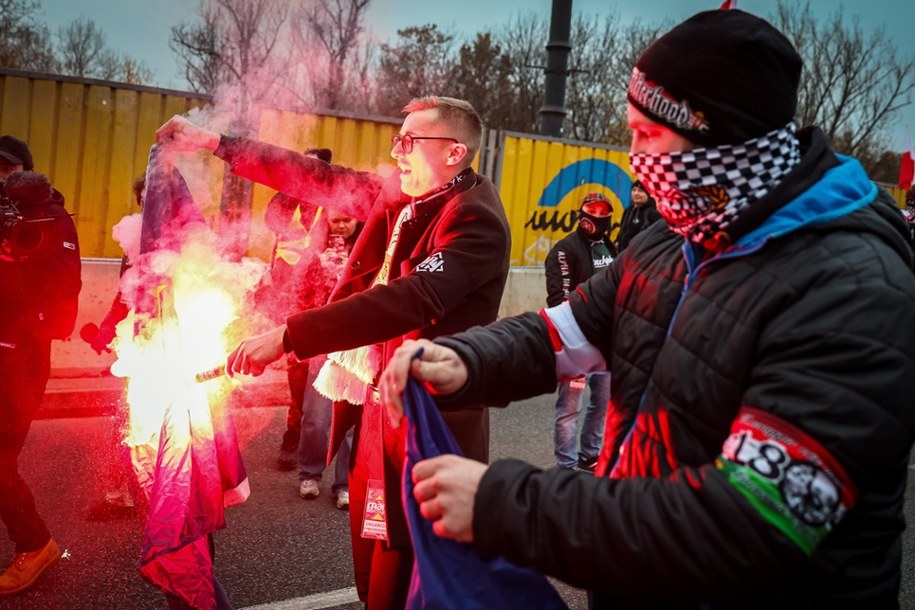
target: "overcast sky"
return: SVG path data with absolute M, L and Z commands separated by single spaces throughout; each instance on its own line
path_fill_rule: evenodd
M 167 43 L 172 25 L 195 20 L 199 4 L 199 0 L 40 0 L 46 22 L 52 30 L 77 18 L 91 18 L 102 28 L 110 48 L 144 62 L 154 73 L 154 81 L 151 85 L 182 90 L 186 88 Z M 380 42 L 393 40 L 398 29 L 432 22 L 460 36 L 470 37 L 480 30 L 500 27 L 517 15 L 533 11 L 549 19 L 552 0 L 371 0 L 367 14 L 367 24 Z M 842 6 L 847 16 L 858 15 L 867 34 L 882 25 L 901 54 L 915 57 L 915 0 L 813 0 L 810 4 L 815 14 L 826 18 Z M 696 12 L 720 6 L 722 0 L 573 0 L 573 15 L 600 16 L 614 10 L 626 21 L 638 19 L 650 23 L 665 20 L 676 23 Z M 904 146 L 904 131 L 915 132 L 915 102 L 904 111 L 887 146 L 899 150 Z M 771 16 L 775 9 L 777 0 L 738 0 L 739 8 L 763 17 Z

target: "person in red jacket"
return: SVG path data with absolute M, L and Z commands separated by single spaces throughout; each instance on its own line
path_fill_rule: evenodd
M 404 608 L 412 570 L 413 554 L 401 501 L 400 475 L 404 460 L 403 429 L 390 427 L 383 415 L 374 380 L 393 351 L 406 339 L 438 336 L 496 320 L 508 272 L 510 247 L 509 226 L 495 185 L 470 167 L 481 144 L 483 122 L 468 101 L 432 96 L 413 100 L 404 107 L 405 120 L 393 139 L 391 152 L 398 169 L 387 178 L 309 159 L 298 153 L 251 140 L 223 136 L 174 117 L 157 132 L 158 142 L 175 150 L 209 149 L 228 162 L 232 172 L 330 209 L 355 210 L 371 207 L 367 222 L 348 259 L 342 276 L 327 305 L 292 315 L 278 328 L 243 341 L 227 358 L 227 371 L 259 375 L 266 365 L 293 351 L 301 359 L 327 353 L 328 362 L 315 384 L 335 400 L 331 446 L 333 450 L 353 421 L 356 425 L 350 473 L 350 517 L 356 585 L 360 598 L 373 608 Z M 446 415 L 445 420 L 465 454 L 484 461 L 488 458 L 488 411 L 479 404 L 470 409 Z

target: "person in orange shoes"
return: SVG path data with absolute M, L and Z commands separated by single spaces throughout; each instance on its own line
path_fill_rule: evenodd
M 46 177 L 33 171 L 32 155 L 26 143 L 12 136 L 0 136 L 0 287 L 0 412 L 3 418 L 0 428 L 0 516 L 15 547 L 14 560 L 0 577 L 0 596 L 13 594 L 32 586 L 41 574 L 60 559 L 59 549 L 38 513 L 30 489 L 19 473 L 18 462 L 33 417 L 41 402 L 50 372 L 50 345 L 52 339 L 63 339 L 72 332 L 75 321 L 78 295 L 81 285 L 79 248 L 74 223 L 64 208 L 64 199 Z

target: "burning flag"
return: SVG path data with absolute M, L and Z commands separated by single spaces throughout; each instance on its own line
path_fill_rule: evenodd
M 211 609 L 229 607 L 227 599 L 213 573 L 210 533 L 225 527 L 224 508 L 245 501 L 250 490 L 232 422 L 225 406 L 230 383 L 226 378 L 197 384 L 195 374 L 223 361 L 228 345 L 227 329 L 238 317 L 246 292 L 252 289 L 259 274 L 251 262 L 234 263 L 223 261 L 217 237 L 206 225 L 181 176 L 153 146 L 149 160 L 144 205 L 137 239 L 136 218 L 132 219 L 134 240 L 126 239 L 121 243 L 134 265 L 123 275 L 120 288 L 132 311 L 119 325 L 115 348 L 119 357 L 112 367 L 113 374 L 127 378 L 128 442 L 138 479 L 149 500 L 149 514 L 142 541 L 140 572 L 144 578 L 164 591 L 171 608 Z M 122 234 L 130 234 L 129 223 L 118 223 Z

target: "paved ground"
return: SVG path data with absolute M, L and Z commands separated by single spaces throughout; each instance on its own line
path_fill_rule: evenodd
M 236 409 L 234 416 L 251 484 L 250 500 L 227 511 L 227 528 L 216 535 L 216 571 L 235 608 L 254 610 L 298 610 L 304 608 L 339 608 L 346 610 L 361 608 L 355 601 L 349 546 L 347 514 L 334 508 L 327 477 L 321 483 L 322 496 L 311 502 L 298 498 L 296 474 L 274 470 L 275 454 L 285 422 L 285 409 L 280 407 Z M 111 417 L 42 418 L 34 423 L 20 462 L 23 475 L 32 487 L 41 512 L 61 547 L 67 548 L 71 558 L 49 573 L 37 588 L 13 598 L 0 599 L 0 610 L 116 610 L 165 610 L 163 595 L 140 579 L 137 570 L 142 523 L 128 519 L 103 524 L 86 520 L 83 508 L 97 496 L 101 474 L 108 457 L 104 440 Z M 550 420 L 551 400 L 525 402 L 516 408 L 493 413 L 493 457 L 516 455 L 547 467 L 551 461 Z M 573 610 L 587 608 L 583 592 L 561 584 L 557 586 Z M 12 554 L 12 545 L 0 535 L 0 559 Z
M 56 382 L 40 419 L 35 422 L 21 459 L 22 472 L 34 490 L 40 509 L 60 544 L 70 551 L 71 559 L 52 571 L 35 590 L 13 598 L 0 599 L 0 610 L 48 610 L 62 608 L 73 610 L 158 610 L 166 607 L 161 594 L 141 580 L 136 572 L 142 524 L 131 519 L 99 524 L 85 520 L 84 506 L 95 497 L 107 455 L 104 437 L 109 417 L 67 417 L 103 407 L 105 392 L 116 398 L 119 390 L 109 379 L 93 386 L 90 382 Z M 252 496 L 246 504 L 228 510 L 228 527 L 217 534 L 217 574 L 236 608 L 254 610 L 297 610 L 303 608 L 360 608 L 354 601 L 346 515 L 335 508 L 330 500 L 330 480 L 321 482 L 322 495 L 314 501 L 303 501 L 296 496 L 297 480 L 294 474 L 277 472 L 272 465 L 286 415 L 282 407 L 238 408 L 234 413 L 251 482 Z M 493 457 L 515 456 L 542 466 L 551 465 L 551 397 L 542 397 L 493 411 L 492 437 Z M 904 535 L 905 557 L 900 605 L 905 610 L 915 610 L 915 539 L 910 530 Z M 573 610 L 587 608 L 583 592 L 560 584 L 556 586 Z M 247 394 L 280 395 L 273 405 L 283 400 L 284 387 L 281 376 Z M 915 520 L 915 482 L 909 480 L 907 515 L 910 524 Z M 8 557 L 13 549 L 5 537 L 0 543 L 0 558 Z

